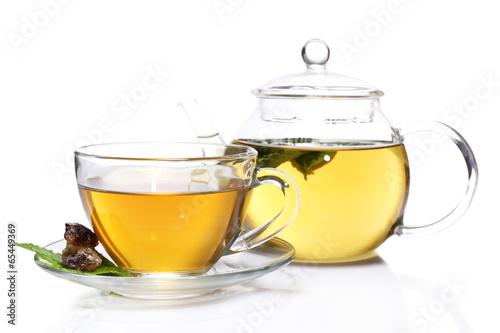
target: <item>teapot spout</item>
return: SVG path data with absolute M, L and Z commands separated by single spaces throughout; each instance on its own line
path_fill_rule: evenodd
M 192 126 L 194 131 L 197 136 L 199 142 L 204 143 L 225 143 L 223 139 L 215 128 L 202 109 L 197 100 L 182 100 L 178 102 L 178 107 L 182 109 L 186 114 Z

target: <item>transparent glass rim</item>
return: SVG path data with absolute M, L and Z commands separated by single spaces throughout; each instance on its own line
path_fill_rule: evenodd
M 111 143 L 93 144 L 84 146 L 77 148 L 74 152 L 75 157 L 84 157 L 101 159 L 118 160 L 154 161 L 194 161 L 223 160 L 232 160 L 236 159 L 257 157 L 258 153 L 255 149 L 247 146 L 231 144 L 208 143 L 188 142 L 121 142 L 117 143 Z M 162 156 L 161 152 L 158 152 L 158 157 L 148 157 L 132 156 L 139 154 L 135 153 L 125 154 L 110 154 L 102 153 L 102 151 L 113 147 L 136 146 L 152 146 L 154 145 L 161 147 L 179 147 L 184 146 L 199 147 L 203 149 L 203 147 L 210 148 L 208 147 L 230 148 L 234 149 L 232 154 L 210 154 L 209 156 L 197 157 L 174 157 Z
M 252 90 L 252 94 L 261 98 L 313 98 L 336 99 L 377 99 L 385 95 L 381 90 L 371 90 L 355 87 L 311 87 L 307 89 L 303 87 L 273 87 L 275 88 L 263 89 L 256 89 Z

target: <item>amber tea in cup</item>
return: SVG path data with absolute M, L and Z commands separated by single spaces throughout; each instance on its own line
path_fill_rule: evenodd
M 224 253 L 243 251 L 265 242 L 286 227 L 296 215 L 299 203 L 299 195 L 290 178 L 280 171 L 268 168 L 255 171 L 257 151 L 248 147 L 229 145 L 186 143 L 126 143 L 97 145 L 80 148 L 75 152 L 78 186 L 85 211 L 101 244 L 118 266 L 136 273 L 163 273 L 202 274 L 212 267 Z M 265 183 L 276 185 L 283 193 L 288 206 L 276 218 L 266 223 L 267 227 L 258 228 L 248 232 L 241 229 L 251 197 L 249 190 Z
M 112 258 L 120 267 L 135 271 L 198 271 L 212 266 L 217 261 L 240 227 L 238 221 L 242 221 L 246 211 L 244 205 L 248 188 L 200 193 L 134 193 L 103 191 L 79 186 L 80 193 L 86 212 L 91 218 L 94 230 Z

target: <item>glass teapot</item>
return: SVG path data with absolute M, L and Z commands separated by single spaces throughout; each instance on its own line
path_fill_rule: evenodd
M 323 41 L 314 39 L 307 42 L 302 49 L 302 57 L 307 67 L 305 72 L 275 79 L 252 91 L 257 98 L 257 104 L 253 113 L 239 130 L 233 142 L 254 147 L 258 152 L 258 168 L 278 168 L 291 176 L 298 186 L 302 199 L 300 211 L 295 221 L 278 236 L 288 241 L 296 248 L 296 260 L 306 262 L 339 262 L 365 259 L 373 255 L 373 250 L 393 234 L 404 237 L 434 233 L 447 227 L 459 219 L 469 206 L 475 191 L 478 173 L 475 158 L 468 144 L 460 134 L 447 125 L 435 122 L 417 123 L 401 129 L 393 126 L 381 112 L 379 100 L 384 93 L 368 83 L 349 76 L 332 73 L 325 68 L 329 57 L 329 48 Z M 447 136 L 455 143 L 463 155 L 468 169 L 468 184 L 465 195 L 452 211 L 441 219 L 418 227 L 405 226 L 403 219 L 409 189 L 410 169 L 403 138 L 415 132 L 429 132 Z M 271 207 L 280 207 L 281 194 L 272 187 L 260 187 L 254 191 L 245 224 L 251 228 L 279 213 Z

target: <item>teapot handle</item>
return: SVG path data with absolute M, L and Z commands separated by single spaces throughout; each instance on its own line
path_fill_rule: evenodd
M 455 143 L 463 155 L 468 171 L 468 181 L 467 188 L 463 197 L 451 212 L 435 222 L 422 226 L 405 226 L 401 224 L 394 229 L 394 234 L 401 236 L 408 237 L 426 235 L 438 232 L 448 227 L 458 220 L 467 210 L 474 196 L 476 190 L 478 178 L 478 169 L 475 157 L 470 147 L 464 138 L 458 132 L 448 125 L 438 122 L 428 121 L 430 122 L 421 122 L 409 125 L 401 129 L 400 133 L 404 136 L 420 132 L 430 132 L 445 135 Z

